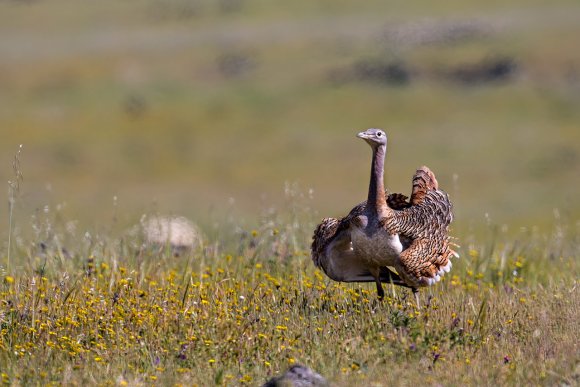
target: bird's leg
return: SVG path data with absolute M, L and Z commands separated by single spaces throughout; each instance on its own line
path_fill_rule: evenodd
M 411 289 L 415 297 L 417 305 L 417 307 L 420 311 L 421 306 L 420 305 L 420 299 L 418 289 L 414 287 L 411 288 Z
M 380 268 L 379 267 L 371 269 L 371 274 L 375 279 L 377 289 L 378 299 L 382 301 L 384 298 L 384 290 L 382 286 L 380 275 Z
M 386 283 L 388 283 L 399 286 L 406 287 L 410 288 L 411 286 L 407 285 L 401 278 L 399 275 L 392 271 L 387 267 L 380 267 L 381 282 Z
M 378 298 L 381 302 L 384 298 L 384 290 L 381 283 L 380 279 L 377 279 L 376 282 Z

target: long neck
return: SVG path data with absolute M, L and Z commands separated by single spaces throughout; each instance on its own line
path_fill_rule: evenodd
M 373 154 L 371 168 L 371 172 L 368 196 L 367 205 L 370 210 L 374 212 L 380 217 L 385 215 L 387 211 L 384 183 L 384 165 L 386 149 L 386 145 L 381 145 L 373 149 Z

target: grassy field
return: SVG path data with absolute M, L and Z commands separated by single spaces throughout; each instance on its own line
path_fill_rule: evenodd
M 76 1 L 0 1 L 0 181 L 7 183 L 0 196 L 0 238 L 0 374 L 5 384 L 22 385 L 171 385 L 258 385 L 297 362 L 312 367 L 337 385 L 576 385 L 580 383 L 578 264 L 580 252 L 580 49 L 580 6 L 576 0 L 489 2 L 294 1 L 283 5 L 261 0 Z M 462 248 L 451 273 L 439 285 L 422 291 L 420 309 L 407 290 L 388 288 L 390 296 L 380 304 L 370 284 L 334 284 L 313 268 L 308 251 L 312 229 L 322 217 L 343 215 L 366 196 L 370 150 L 354 134 L 369 127 L 383 127 L 389 135 L 386 184 L 391 191 L 408 193 L 414 168 L 428 164 L 454 202 L 456 219 L 451 228 Z M 175 214 L 190 218 L 202 229 L 204 244 L 177 258 L 168 250 L 145 249 L 134 227 L 144 215 Z
M 527 232 L 514 239 L 496 228 L 476 238 L 466 238 L 451 273 L 435 287 L 422 290 L 420 309 L 409 290 L 388 287 L 386 300 L 378 302 L 373 284 L 342 284 L 331 282 L 311 264 L 307 247 L 308 235 L 302 230 L 313 226 L 302 204 L 263 219 L 261 228 L 247 231 L 228 223 L 219 228 L 219 240 L 177 258 L 169 251 L 141 250 L 142 239 L 85 236 L 77 251 L 64 253 L 49 245 L 41 252 L 31 247 L 16 254 L 25 268 L 13 276 L 4 274 L 0 288 L 2 299 L 0 349 L 1 376 L 7 384 L 198 385 L 258 385 L 296 363 L 306 364 L 326 376 L 334 385 L 576 385 L 580 381 L 578 259 L 580 242 L 577 228 L 561 225 L 550 237 Z M 66 240 L 65 230 L 52 229 L 58 240 Z

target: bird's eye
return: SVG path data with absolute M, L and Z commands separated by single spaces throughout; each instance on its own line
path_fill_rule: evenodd
M 382 132 L 377 132 L 377 135 L 376 133 L 377 137 L 381 137 L 382 136 Z

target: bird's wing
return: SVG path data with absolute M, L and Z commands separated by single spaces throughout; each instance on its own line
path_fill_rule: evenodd
M 338 219 L 339 218 L 324 218 L 320 224 L 316 228 L 314 232 L 311 248 L 312 259 L 317 267 L 322 268 L 321 262 L 325 254 L 326 247 L 337 238 L 342 236 L 346 237 L 345 232 L 349 228 L 352 221 L 357 217 L 364 212 L 366 205 L 366 200 L 354 207 L 346 217 Z
M 410 201 L 412 205 L 417 205 L 422 203 L 428 191 L 434 190 L 438 190 L 438 182 L 433 172 L 426 166 L 421 166 L 423 167 L 418 168 L 412 179 L 412 192 Z
M 341 219 L 340 229 L 350 227 L 350 223 L 357 217 L 365 212 L 367 203 L 367 201 L 363 201 L 355 206 L 351 210 L 348 215 Z
M 402 210 L 408 208 L 413 205 L 417 205 L 422 203 L 428 191 L 438 189 L 438 182 L 433 172 L 428 167 L 424 166 L 418 168 L 412 179 L 412 191 L 410 200 L 406 195 L 398 193 L 389 194 L 386 200 L 389 207 L 396 210 Z
M 329 243 L 335 237 L 341 219 L 333 218 L 324 218 L 320 224 L 316 228 L 313 235 L 311 247 L 311 253 L 313 261 L 317 268 L 322 268 L 322 261 L 324 256 L 324 252 Z
M 453 219 L 452 210 L 452 205 L 446 193 L 439 190 L 426 190 L 420 203 L 411 206 L 401 211 L 395 211 L 393 216 L 382 219 L 383 227 L 391 233 L 396 233 L 410 241 L 409 247 L 400 254 L 400 266 L 396 268 L 400 275 L 409 285 L 418 286 L 425 286 L 437 282 L 441 276 L 451 268 L 450 257 L 456 254 L 450 247 L 449 226 Z
M 447 238 L 421 238 L 413 240 L 410 246 L 400 254 L 400 258 L 396 270 L 406 283 L 415 287 L 432 285 L 439 281 L 442 276 L 451 269 L 452 264 L 450 259 L 454 253 L 450 247 Z
M 402 194 L 398 193 L 388 194 L 386 201 L 387 201 L 388 208 L 389 207 L 396 210 L 402 210 L 411 206 L 411 203 L 408 202 L 408 197 Z
M 417 169 L 412 179 L 412 190 L 410 199 L 405 195 L 397 193 L 391 194 L 387 196 L 387 204 L 391 209 L 398 210 L 404 210 L 412 206 L 422 204 L 428 191 L 438 189 L 438 182 L 433 172 L 427 166 L 422 166 Z M 411 244 L 413 240 L 408 235 L 399 234 L 399 237 L 403 245 L 403 249 L 407 249 Z

